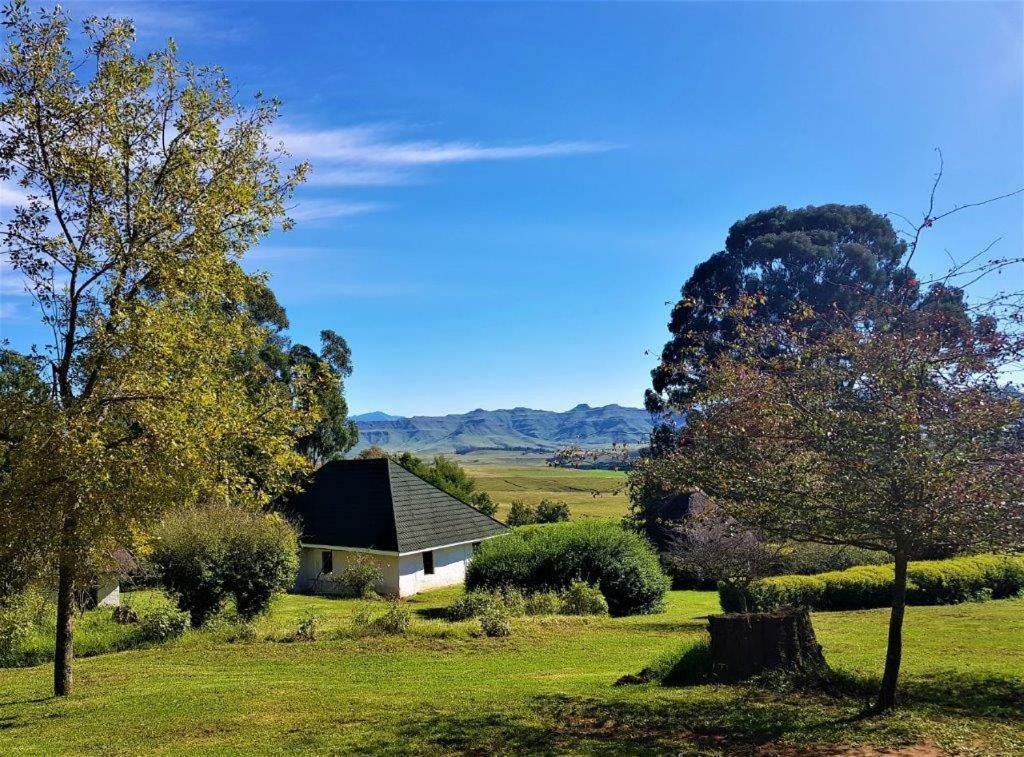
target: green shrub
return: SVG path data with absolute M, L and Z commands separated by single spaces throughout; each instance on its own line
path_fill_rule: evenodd
M 331 593 L 342 597 L 353 598 L 371 598 L 376 594 L 374 587 L 383 581 L 383 574 L 378 565 L 368 559 L 361 556 L 357 556 L 339 570 L 321 577 L 331 586 Z
M 494 598 L 492 594 L 485 592 L 466 592 L 455 600 L 445 611 L 445 616 L 447 620 L 455 622 L 469 619 L 481 615 L 489 609 L 494 603 Z
M 556 592 L 535 592 L 524 597 L 524 613 L 531 616 L 550 615 L 560 614 L 562 607 L 562 599 Z M 607 611 L 607 603 L 605 603 L 605 611 Z
M 769 611 L 785 606 L 804 606 L 814 610 L 851 610 L 890 606 L 894 576 L 892 565 L 858 567 L 811 576 L 784 576 L 762 579 L 752 583 L 745 594 L 751 611 Z M 914 605 L 938 605 L 1016 596 L 1024 592 L 1024 557 L 993 555 L 984 555 L 943 560 L 914 562 L 909 565 L 907 602 Z M 728 612 L 740 611 L 741 601 L 736 591 L 720 586 L 720 598 L 723 608 Z
M 129 604 L 124 603 L 117 606 L 113 609 L 111 617 L 114 622 L 121 625 L 135 624 L 139 623 L 140 619 L 138 612 Z
M 294 581 L 298 566 L 298 534 L 295 528 L 279 515 L 242 511 L 236 520 L 224 554 L 225 560 L 220 571 L 225 590 L 233 597 L 238 614 L 244 620 L 249 620 L 267 611 L 274 596 L 284 592 Z
M 173 514 L 158 527 L 151 560 L 166 591 L 174 597 L 180 609 L 189 613 L 192 626 L 199 627 L 220 611 L 228 597 L 233 596 L 240 616 L 247 620 L 266 610 L 273 596 L 285 590 L 293 582 L 297 566 L 297 531 L 277 514 L 267 514 L 226 505 L 211 505 L 184 510 Z
M 29 590 L 21 593 L 9 595 L 0 600 L 0 666 L 14 664 L 19 656 L 18 652 L 22 644 L 39 624 L 41 612 L 38 605 L 42 600 L 41 595 Z
M 179 636 L 189 627 L 189 617 L 187 613 L 169 608 L 161 608 L 153 611 L 144 616 L 139 625 L 139 636 L 146 641 L 163 642 Z
M 891 562 L 891 557 L 885 552 L 842 545 L 827 545 L 795 542 L 784 545 L 780 550 L 778 570 L 773 573 L 779 575 L 812 575 L 845 570 L 852 567 L 863 565 L 882 565 Z
M 570 520 L 570 510 L 568 504 L 563 501 L 559 501 L 544 499 L 537 505 L 536 512 L 536 523 L 549 523 L 564 522 Z
M 494 610 L 490 610 L 481 616 L 479 620 L 482 632 L 489 637 L 505 637 L 510 636 L 512 631 L 508 616 L 500 612 Z
M 388 609 L 381 615 L 375 616 L 368 610 L 361 611 L 352 619 L 358 631 L 376 634 L 396 635 L 405 634 L 411 622 L 411 613 L 396 601 L 389 602 Z
M 521 526 L 537 524 L 564 522 L 570 520 L 570 512 L 568 504 L 562 501 L 543 499 L 536 507 L 532 507 L 520 500 L 513 500 L 510 509 L 507 519 L 507 524 L 511 526 Z
M 315 641 L 319 633 L 320 625 L 322 621 L 322 616 L 312 611 L 308 610 L 300 617 L 298 625 L 295 631 L 291 636 L 292 640 L 301 641 Z
M 506 520 L 508 526 L 521 526 L 533 524 L 537 523 L 537 514 L 535 509 L 531 507 L 521 500 L 513 500 L 510 506 L 510 510 Z
M 469 591 L 515 588 L 525 593 L 567 590 L 576 580 L 597 586 L 607 601 L 610 613 L 617 616 L 661 611 L 669 581 L 662 571 L 657 556 L 648 542 L 636 533 L 624 530 L 616 523 L 608 521 L 572 521 L 565 523 L 523 527 L 510 534 L 483 542 L 467 568 L 466 586 Z
M 562 603 L 562 613 L 569 615 L 603 615 L 608 613 L 608 604 L 599 588 L 578 580 L 569 586 L 564 595 Z
M 445 616 L 449 621 L 459 621 L 481 616 L 490 612 L 497 612 L 508 615 L 515 616 L 526 614 L 526 598 L 516 589 L 502 589 L 494 592 L 477 591 L 465 593 L 461 596 L 446 609 Z

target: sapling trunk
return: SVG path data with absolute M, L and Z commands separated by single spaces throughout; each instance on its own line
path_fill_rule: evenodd
M 74 574 L 70 556 L 62 555 L 58 567 L 57 612 L 54 666 L 54 696 L 63 696 L 71 694 L 73 685 L 72 664 L 74 655 L 73 648 L 73 633 L 75 612 L 74 589 Z
M 885 666 L 880 689 L 876 704 L 876 710 L 881 711 L 889 710 L 895 706 L 897 686 L 902 654 L 902 627 L 904 619 L 906 602 L 908 557 L 903 550 L 897 550 L 895 556 L 894 581 Z

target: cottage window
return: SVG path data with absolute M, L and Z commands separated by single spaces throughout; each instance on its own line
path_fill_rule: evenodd
M 424 573 L 428 575 L 434 574 L 434 556 L 432 551 L 426 551 L 422 553 L 423 559 L 423 565 Z
M 321 552 L 321 573 L 328 574 L 333 572 L 333 552 L 329 550 L 326 550 Z

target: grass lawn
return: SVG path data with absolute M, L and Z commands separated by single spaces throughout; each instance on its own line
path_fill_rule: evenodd
M 497 517 L 502 520 L 507 514 L 512 499 L 520 499 L 531 506 L 546 498 L 568 502 L 573 517 L 621 517 L 627 514 L 628 502 L 625 473 L 621 471 L 554 468 L 543 465 L 507 465 L 458 460 L 476 480 L 478 488 L 488 493 L 499 506 Z
M 990 754 L 1024 754 L 1024 599 L 908 609 L 905 666 L 909 702 L 901 712 L 881 718 L 860 718 L 861 703 L 851 698 L 733 686 L 665 688 L 654 685 L 615 687 L 613 681 L 693 642 L 703 630 L 702 616 L 717 609 L 717 596 L 706 592 L 672 592 L 664 614 L 617 619 L 552 617 L 514 619 L 514 634 L 505 640 L 474 637 L 475 621 L 451 624 L 437 616 L 459 591 L 446 589 L 405 601 L 415 618 L 406 637 L 367 637 L 353 633 L 352 617 L 367 605 L 382 613 L 383 603 L 287 596 L 256 624 L 256 641 L 233 641 L 230 626 L 190 633 L 166 645 L 89 657 L 76 663 L 76 694 L 62 701 L 50 698 L 50 666 L 0 670 L 0 754 L 71 752 L 215 753 L 305 751 L 396 753 L 649 753 L 704 754 L 750 752 L 762 747 L 787 753 L 789 748 L 871 744 L 879 748 L 922 743 L 946 750 Z M 829 660 L 836 667 L 873 676 L 881 669 L 886 611 L 816 614 L 813 619 Z M 304 613 L 312 610 L 324 616 L 321 640 L 284 643 Z M 103 619 L 99 616 L 82 633 L 95 633 Z

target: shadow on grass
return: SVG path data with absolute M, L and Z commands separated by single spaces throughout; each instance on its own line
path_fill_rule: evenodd
M 912 678 L 902 684 L 903 700 L 910 706 L 921 705 L 930 709 L 935 709 L 954 714 L 1014 721 L 1024 723 L 1024 679 L 992 675 L 986 676 L 954 673 L 950 672 Z
M 473 754 L 515 753 L 554 754 L 577 751 L 595 754 L 628 754 L 696 752 L 756 753 L 788 743 L 819 753 L 831 745 L 917 743 L 932 736 L 921 731 L 921 717 L 908 718 L 907 713 L 941 719 L 948 716 L 973 719 L 979 735 L 984 733 L 989 722 L 1024 722 L 1024 681 L 1002 677 L 949 674 L 911 679 L 904 683 L 902 709 L 875 717 L 865 709 L 865 679 L 850 678 L 851 689 L 843 692 L 844 678 L 840 675 L 828 691 L 799 688 L 780 690 L 757 685 L 709 686 L 694 689 L 692 695 L 654 685 L 625 689 L 604 697 L 549 695 L 534 697 L 526 713 L 484 711 L 434 715 L 405 723 L 402 737 L 440 751 Z
M 432 620 L 442 620 L 446 619 L 447 607 L 428 607 L 426 608 L 419 608 L 414 610 L 415 614 L 423 619 Z
M 848 712 L 809 712 L 798 703 L 753 701 L 741 696 L 725 703 L 720 699 L 685 702 L 666 700 L 647 688 L 645 699 L 607 699 L 554 695 L 535 697 L 532 702 L 533 717 L 491 712 L 442 715 L 407 723 L 401 735 L 409 743 L 429 744 L 429 751 L 466 754 L 561 754 L 574 751 L 602 755 L 713 752 L 746 753 L 787 736 L 798 735 L 801 742 L 827 743 L 829 735 L 852 717 Z

